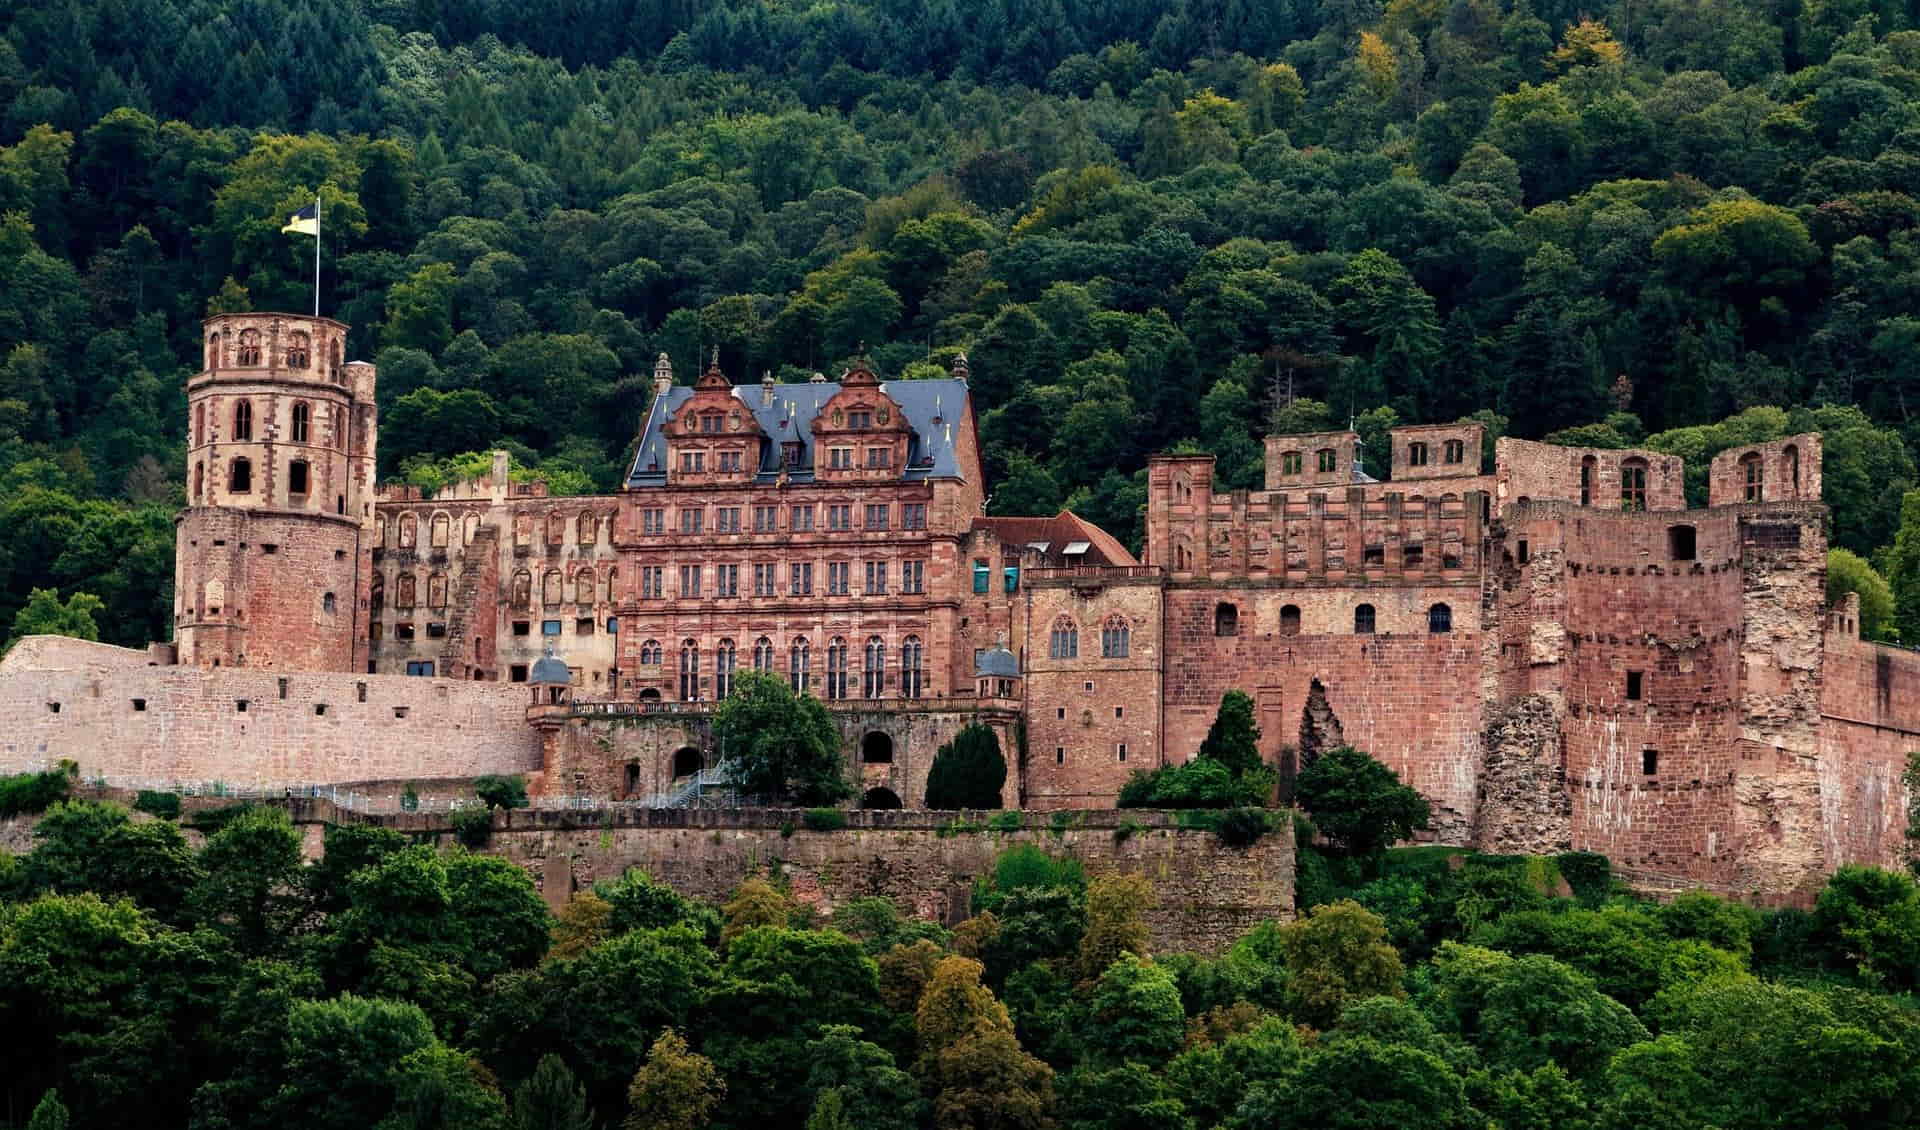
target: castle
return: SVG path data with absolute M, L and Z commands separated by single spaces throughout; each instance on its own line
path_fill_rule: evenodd
M 543 483 L 513 481 L 502 454 L 489 475 L 436 494 L 375 485 L 375 369 L 340 361 L 347 327 L 324 318 L 254 312 L 207 319 L 205 368 L 188 382 L 188 504 L 178 517 L 174 641 L 141 652 L 42 636 L 23 641 L 0 665 L 0 769 L 17 772 L 67 758 L 115 784 L 221 781 L 234 786 L 461 780 L 482 773 L 525 773 L 544 796 L 670 802 L 716 764 L 707 722 L 741 670 L 764 669 L 828 703 L 866 807 L 918 806 L 935 749 L 968 721 L 993 726 L 1010 756 L 1006 804 L 1044 809 L 1108 807 L 1130 772 L 1192 757 L 1227 689 L 1253 697 L 1264 750 L 1286 778 L 1301 758 L 1343 742 L 1372 752 L 1431 800 L 1438 839 L 1498 851 L 1595 850 L 1647 886 L 1701 885 L 1771 899 L 1803 898 L 1839 863 L 1894 863 L 1903 847 L 1905 754 L 1920 747 L 1920 654 L 1860 640 L 1855 602 L 1826 607 L 1820 436 L 1811 434 L 1721 453 L 1707 470 L 1707 507 L 1687 509 L 1682 460 L 1652 451 L 1580 449 L 1502 438 L 1491 449 L 1477 423 L 1392 429 L 1386 482 L 1368 475 L 1353 431 L 1267 438 L 1264 490 L 1216 491 L 1211 456 L 1152 457 L 1142 559 L 1078 516 L 989 517 L 965 359 L 944 380 L 884 381 L 858 365 L 835 381 L 732 383 L 716 364 L 681 386 L 663 355 L 624 487 L 613 497 L 550 497 Z

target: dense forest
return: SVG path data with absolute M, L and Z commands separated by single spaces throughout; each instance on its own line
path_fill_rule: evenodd
M 1674 450 L 1696 463 L 1728 445 L 1812 427 L 1825 434 L 1842 580 L 1868 597 L 1868 631 L 1920 641 L 1920 500 L 1912 501 L 1920 394 L 1920 5 L 1898 0 L 1324 0 L 849 0 L 825 5 L 733 0 L 370 0 L 303 6 L 280 0 L 47 0 L 0 11 L 0 517 L 16 535 L 0 560 L 0 624 L 43 588 L 51 609 L 87 594 L 105 637 L 127 643 L 165 634 L 168 512 L 181 500 L 182 383 L 208 310 L 309 307 L 311 242 L 279 229 L 317 190 L 325 195 L 323 310 L 354 325 L 354 352 L 381 365 L 383 472 L 432 486 L 490 445 L 567 490 L 609 489 L 632 439 L 659 351 L 688 379 L 712 348 L 735 379 L 836 372 L 862 350 L 889 380 L 928 375 L 968 351 L 996 512 L 1048 512 L 1063 504 L 1137 540 L 1145 455 L 1184 444 L 1215 453 L 1228 486 L 1255 484 L 1262 430 L 1353 423 L 1374 440 L 1390 424 L 1478 417 L 1495 433 Z
M 1029 844 L 1004 848 L 972 890 L 971 916 L 950 928 L 908 918 L 887 898 L 857 898 L 824 915 L 794 897 L 777 857 L 720 907 L 688 899 L 636 870 L 598 883 L 551 916 L 524 869 L 497 857 L 371 825 L 328 826 L 323 860 L 303 865 L 300 833 L 276 807 L 182 810 L 179 796 L 141 793 L 137 813 L 97 800 L 61 801 L 64 773 L 0 780 L 0 811 L 45 806 L 25 855 L 0 854 L 0 1025 L 17 1034 L 0 1077 L 0 1124 L 47 1130 L 118 1128 L 377 1130 L 1599 1130 L 1893 1130 L 1920 1121 L 1920 891 L 1910 874 L 1847 867 L 1830 878 L 1812 910 L 1759 911 L 1697 891 L 1658 904 L 1628 895 L 1600 856 L 1486 857 L 1438 847 L 1381 851 L 1380 800 L 1405 789 L 1362 753 L 1343 752 L 1385 782 L 1355 771 L 1321 802 L 1298 825 L 1300 918 L 1258 924 L 1217 955 L 1153 952 L 1142 918 L 1157 896 L 1143 875 L 1088 877 L 1077 863 Z M 1021 826 L 1024 814 L 1009 811 L 949 833 L 989 837 Z M 814 809 L 793 836 L 837 835 L 839 810 Z

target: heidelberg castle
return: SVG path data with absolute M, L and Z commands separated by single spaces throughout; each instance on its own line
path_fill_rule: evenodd
M 1581 449 L 1503 438 L 1490 451 L 1478 423 L 1393 428 L 1384 482 L 1365 473 L 1354 432 L 1267 437 L 1263 490 L 1216 490 L 1210 455 L 1150 458 L 1142 556 L 1078 516 L 990 517 L 965 357 L 945 380 L 887 381 L 859 366 L 834 381 L 733 383 L 715 365 L 680 385 L 663 355 L 623 489 L 608 497 L 550 497 L 544 483 L 511 481 L 502 455 L 488 476 L 437 493 L 375 485 L 375 368 L 341 361 L 346 326 L 324 318 L 262 313 L 217 315 L 205 323 L 205 368 L 188 381 L 187 505 L 178 518 L 173 642 L 140 652 L 45 637 L 26 640 L 0 666 L 0 769 L 17 772 L 73 757 L 86 777 L 137 785 L 218 781 L 234 787 L 353 782 L 372 791 L 519 771 L 545 796 L 663 800 L 717 762 L 707 722 L 741 671 L 760 668 L 825 701 L 844 733 L 849 766 L 869 807 L 919 806 L 935 749 L 969 720 L 995 727 L 1010 761 L 1006 803 L 1036 809 L 1108 807 L 1131 772 L 1192 758 L 1228 689 L 1253 697 L 1264 752 L 1286 778 L 1301 757 L 1343 742 L 1370 752 L 1431 800 L 1437 839 L 1494 851 L 1595 850 L 1651 886 L 1697 884 L 1769 898 L 1802 897 L 1841 862 L 1896 863 L 1903 846 L 1905 755 L 1920 748 L 1920 654 L 1860 640 L 1855 601 L 1826 607 L 1821 441 L 1815 433 L 1723 452 L 1711 461 L 1705 509 L 1687 508 L 1681 459 L 1652 451 Z

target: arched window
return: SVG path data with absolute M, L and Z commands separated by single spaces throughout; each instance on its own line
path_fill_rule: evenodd
M 510 599 L 511 607 L 518 610 L 530 609 L 531 597 L 531 572 L 523 569 L 515 573 L 512 580 Z
M 1222 602 L 1216 605 L 1214 620 L 1214 634 L 1218 637 L 1238 636 L 1238 610 L 1236 605 L 1228 602 Z
M 1798 448 L 1794 445 L 1789 445 L 1783 449 L 1783 460 L 1785 464 L 1792 495 L 1797 498 L 1800 491 L 1800 465 Z
M 448 544 L 450 528 L 450 516 L 442 511 L 433 515 L 430 522 L 430 546 L 434 548 L 445 548 Z
M 548 544 L 558 545 L 563 543 L 565 539 L 566 518 L 564 514 L 556 512 L 549 515 L 547 526 L 547 538 Z
M 1413 467 L 1424 466 L 1428 464 L 1429 456 L 1429 449 L 1427 444 L 1423 442 L 1413 442 L 1408 444 L 1407 451 L 1407 465 Z
M 1354 611 L 1354 633 L 1359 634 L 1373 634 L 1376 629 L 1376 615 L 1374 606 L 1370 604 L 1359 604 Z
M 194 502 L 198 503 L 202 498 L 204 486 L 204 461 L 196 461 L 193 478 L 192 497 Z
M 376 574 L 371 581 L 369 595 L 371 616 L 376 618 L 380 616 L 385 606 L 385 578 Z
M 1763 502 L 1763 462 L 1759 453 L 1751 452 L 1741 458 L 1740 463 L 1744 487 L 1744 502 Z
M 579 570 L 575 575 L 574 581 L 576 602 L 583 605 L 589 605 L 594 602 L 596 590 L 596 576 L 594 571 L 591 567 Z
M 245 494 L 251 492 L 251 462 L 243 457 L 237 457 L 230 462 L 228 477 L 228 489 L 230 493 Z
M 659 666 L 663 660 L 663 646 L 656 640 L 648 639 L 641 644 L 639 655 L 639 662 L 646 666 Z
M 583 511 L 579 515 L 577 521 L 577 539 L 579 544 L 587 545 L 592 544 L 597 540 L 598 526 L 597 518 L 591 513 Z
M 862 690 L 864 699 L 874 699 L 884 697 L 885 679 L 886 645 L 880 636 L 871 636 L 867 642 L 865 649 Z
M 734 642 L 730 639 L 721 639 L 717 645 L 714 666 L 714 698 L 718 700 L 726 698 L 730 694 L 733 684 L 733 675 L 736 665 L 736 651 Z
M 771 672 L 774 668 L 774 646 L 768 637 L 762 636 L 756 640 L 753 653 L 753 667 L 756 671 L 765 672 Z
M 1592 503 L 1592 497 L 1597 465 L 1597 459 L 1590 455 L 1582 459 L 1580 467 L 1580 505 L 1589 507 Z
M 685 639 L 681 645 L 679 665 L 679 696 L 682 701 L 696 701 L 699 697 L 699 655 L 697 642 L 691 639 Z
M 306 403 L 301 401 L 293 406 L 292 417 L 292 436 L 293 442 L 302 443 L 308 443 L 310 428 L 311 407 Z
M 1300 451 L 1288 451 L 1281 454 L 1281 474 L 1290 476 L 1300 474 L 1303 469 L 1303 457 Z
M 310 467 L 306 460 L 294 460 L 289 463 L 288 472 L 288 492 L 290 496 L 305 496 L 310 490 Z
M 309 368 L 311 363 L 311 339 L 308 333 L 301 331 L 294 331 L 290 336 L 286 359 L 288 369 L 304 370 Z
M 403 572 L 396 577 L 394 603 L 395 609 L 410 610 L 415 606 L 415 579 L 412 574 Z
M 611 604 L 615 599 L 615 587 L 617 575 L 617 568 L 609 567 L 605 575 L 605 600 Z
M 513 544 L 517 547 L 530 546 L 532 536 L 533 520 L 531 515 L 524 512 L 516 513 L 513 520 Z
M 233 415 L 233 430 L 232 439 L 236 441 L 251 440 L 253 416 L 250 400 L 242 399 L 235 403 Z
M 1078 642 L 1077 625 L 1069 618 L 1063 616 L 1054 621 L 1049 638 L 1049 659 L 1076 659 L 1078 652 Z
M 1101 653 L 1103 658 L 1128 658 L 1130 653 L 1130 624 L 1124 617 L 1116 615 L 1107 619 L 1102 628 Z
M 798 694 L 808 693 L 810 686 L 810 643 L 804 638 L 795 638 L 790 647 L 789 664 L 789 676 L 792 689 Z
M 1621 468 L 1621 508 L 1627 511 L 1644 511 L 1647 507 L 1647 481 L 1648 463 L 1644 458 L 1634 457 L 1623 461 Z
M 258 366 L 261 362 L 260 335 L 256 329 L 246 329 L 239 334 L 238 364 L 242 366 Z
M 1280 632 L 1283 636 L 1289 636 L 1298 635 L 1301 630 L 1301 611 L 1297 605 L 1289 604 L 1282 607 L 1279 620 Z
M 550 608 L 559 605 L 563 602 L 563 578 L 560 570 L 547 570 L 543 576 L 542 599 L 543 605 Z
M 1451 607 L 1445 603 L 1434 603 L 1428 610 L 1429 633 L 1434 634 L 1443 634 L 1452 632 Z
M 194 446 L 199 446 L 205 444 L 205 412 L 206 406 L 204 402 L 194 404 Z
M 430 575 L 428 582 L 428 606 L 433 609 L 444 610 L 448 603 L 448 582 L 445 574 L 436 572 Z
M 913 634 L 904 638 L 901 654 L 901 685 L 903 698 L 918 699 L 924 692 L 924 649 L 921 639 Z
M 336 338 L 330 342 L 329 350 L 330 364 L 330 379 L 339 384 L 341 380 L 340 368 L 341 364 L 341 342 Z
M 834 637 L 828 642 L 827 655 L 827 674 L 826 697 L 831 700 L 846 698 L 847 662 L 847 644 L 842 637 Z
M 220 353 L 220 338 L 217 333 L 209 336 L 206 345 L 206 369 L 211 370 L 219 367 Z
M 332 592 L 325 592 L 322 598 L 322 609 L 323 613 L 331 615 L 337 611 L 337 603 L 335 594 Z
M 398 542 L 400 548 L 414 548 L 417 544 L 417 517 L 410 513 L 402 515 L 399 521 Z
M 1459 464 L 1464 462 L 1464 441 L 1456 439 L 1444 441 L 1444 461 L 1449 464 Z

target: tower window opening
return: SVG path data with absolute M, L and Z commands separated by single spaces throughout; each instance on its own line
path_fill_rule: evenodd
M 252 439 L 252 430 L 253 414 L 250 401 L 242 399 L 235 404 L 233 416 L 233 439 L 239 441 Z
M 1657 774 L 1658 768 L 1658 751 L 1653 749 L 1642 749 L 1642 770 L 1644 776 L 1653 776 Z
M 243 494 L 251 492 L 251 462 L 242 456 L 231 460 L 228 477 L 228 490 L 233 493 Z
M 308 493 L 310 487 L 309 478 L 309 464 L 303 460 L 294 460 L 289 465 L 289 484 L 288 489 L 290 495 L 304 495 Z
M 1644 459 L 1633 458 L 1624 462 L 1621 467 L 1621 508 L 1627 511 L 1645 511 L 1647 507 L 1647 477 L 1648 465 Z
M 1696 528 L 1691 525 L 1675 525 L 1668 528 L 1670 559 L 1676 561 L 1691 561 L 1696 559 Z
M 1361 604 L 1355 607 L 1354 616 L 1354 634 L 1374 634 L 1376 630 L 1376 610 L 1372 604 Z
M 1758 453 L 1749 453 L 1740 460 L 1744 484 L 1744 502 L 1763 502 L 1763 465 L 1761 457 Z
M 292 419 L 292 437 L 294 442 L 301 443 L 307 442 L 309 438 L 311 409 L 306 403 L 300 403 L 293 406 Z
M 1626 676 L 1626 699 L 1630 701 L 1637 701 L 1643 698 L 1643 673 L 1639 671 L 1627 671 Z

